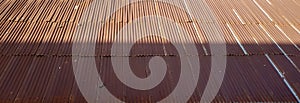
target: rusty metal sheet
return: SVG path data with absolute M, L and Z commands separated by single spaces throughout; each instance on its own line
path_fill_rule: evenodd
M 207 32 L 200 24 L 218 23 L 226 41 L 227 55 L 227 67 L 223 83 L 213 102 L 299 102 L 295 96 L 300 96 L 300 47 L 300 15 L 297 11 L 300 7 L 300 2 L 296 0 L 289 0 L 285 1 L 279 0 L 204 0 L 216 15 L 217 23 L 205 19 L 190 17 L 186 0 L 177 3 L 185 8 L 179 9 L 173 5 L 150 1 L 133 3 L 114 13 L 114 7 L 129 2 L 129 0 L 121 1 L 97 2 L 97 6 L 90 4 L 95 0 L 0 0 L 0 102 L 86 102 L 76 82 L 73 69 L 75 65 L 71 57 L 78 56 L 89 62 L 87 58 L 95 60 L 98 73 L 104 83 L 97 88 L 103 89 L 107 88 L 113 97 L 107 98 L 108 102 L 112 102 L 116 99 L 126 102 L 156 102 L 168 96 L 174 89 L 178 83 L 181 69 L 191 70 L 186 68 L 180 68 L 180 54 L 174 45 L 182 45 L 187 48 L 195 43 L 197 54 L 187 54 L 188 56 L 199 58 L 201 68 L 197 85 L 188 102 L 199 102 L 210 78 L 212 55 Z M 169 27 L 164 36 L 176 40 L 175 44 L 165 38 L 157 36 L 150 36 L 136 41 L 128 54 L 122 53 L 119 49 L 115 51 L 111 49 L 116 33 L 136 19 L 147 15 L 160 15 L 171 19 L 185 29 L 191 37 L 191 41 L 186 41 L 186 37 L 172 34 L 180 29 Z M 159 56 L 166 62 L 167 68 L 166 75 L 158 86 L 149 90 L 140 90 L 134 89 L 122 83 L 117 76 L 111 63 L 113 58 L 128 58 L 132 72 L 139 78 L 147 78 L 151 73 L 150 65 L 152 58 Z M 123 46 L 129 44 L 139 35 L 134 32 L 139 30 L 143 33 L 149 33 L 145 26 L 154 26 L 153 31 L 160 32 L 159 23 L 151 22 L 122 33 L 132 35 L 118 36 L 119 48 L 127 49 Z M 87 54 L 90 42 L 96 39 L 95 54 Z M 79 52 L 72 53 L 72 45 L 78 41 L 83 44 Z M 94 34 L 91 36 L 76 37 L 75 32 Z M 94 6 L 92 10 L 84 17 L 85 9 L 90 6 Z M 87 71 L 94 66 L 88 64 L 84 65 Z M 76 31 L 82 28 L 89 28 L 89 31 Z M 185 84 L 192 84 L 193 80 L 187 80 Z M 179 97 L 171 97 L 174 103 Z M 185 48 L 186 52 L 193 51 Z M 113 15 L 107 19 L 111 12 Z M 104 25 L 103 29 L 98 25 Z M 199 15 L 208 15 L 204 13 Z M 84 25 L 89 23 L 93 25 Z
M 6 70 L 4 70 L 2 76 L 1 74 L 0 87 L 1 95 L 0 97 L 2 102 L 13 102 L 15 98 L 15 97 L 18 93 L 19 88 L 23 87 L 22 84 L 22 82 L 26 76 L 26 74 L 30 71 L 31 63 L 34 58 L 35 57 L 12 57 L 7 64 L 2 67 Z
M 232 101 L 271 101 L 269 102 L 276 101 L 288 101 L 290 102 L 295 101 L 288 89 L 285 85 L 281 78 L 276 72 L 273 68 L 271 64 L 267 59 L 266 57 L 262 56 L 251 56 L 249 57 L 228 57 L 228 68 L 226 72 L 228 72 L 225 74 L 229 74 L 231 75 L 226 75 L 224 79 L 225 79 L 220 91 L 219 92 L 220 96 L 222 96 L 224 96 L 223 99 L 220 97 L 220 100 L 218 100 L 218 95 L 215 100 L 216 101 L 225 101 L 225 102 Z

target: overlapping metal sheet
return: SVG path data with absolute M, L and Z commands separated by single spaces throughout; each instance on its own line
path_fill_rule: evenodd
M 135 18 L 146 15 L 162 15 L 171 18 L 186 29 L 194 41 L 186 41 L 179 36 L 166 33 L 166 36 L 178 40 L 178 45 L 191 43 L 195 43 L 199 54 L 192 54 L 190 55 L 199 58 L 201 70 L 197 86 L 193 94 L 189 99 L 189 102 L 199 102 L 208 79 L 210 71 L 212 54 L 210 48 L 208 37 L 199 25 L 193 27 L 194 19 L 202 19 L 200 18 L 191 18 L 186 14 L 180 14 L 181 10 L 169 5 L 154 1 L 133 4 L 122 10 L 110 18 L 105 18 L 106 15 L 113 11 L 114 6 L 128 1 L 111 0 L 110 2 L 101 2 L 92 10 L 101 12 L 96 12 L 88 14 L 85 23 L 91 22 L 97 25 L 106 25 L 104 29 L 98 28 L 91 28 L 91 31 L 78 31 L 82 33 L 90 33 L 96 35 L 101 35 L 96 38 L 90 37 L 76 37 L 75 34 L 78 28 L 90 28 L 79 23 L 80 19 L 84 18 L 83 14 L 92 1 L 86 0 L 0 0 L 0 102 L 86 102 L 76 82 L 73 70 L 74 64 L 72 60 L 72 56 L 81 56 L 85 58 L 95 58 L 101 79 L 106 82 L 103 86 L 110 89 L 112 94 L 121 101 L 130 102 L 149 102 L 158 101 L 166 97 L 174 88 L 178 82 L 179 62 L 179 54 L 174 46 L 171 42 L 162 38 L 153 36 L 142 39 L 136 42 L 129 55 L 116 52 L 116 54 L 111 54 L 111 46 L 113 41 L 113 37 L 112 33 L 116 32 L 133 20 Z M 220 89 L 213 102 L 299 102 L 300 88 L 300 13 L 296 11 L 300 9 L 300 1 L 296 0 L 204 0 L 208 5 L 216 16 L 217 22 L 220 26 L 226 42 L 227 52 L 227 66 L 224 79 Z M 155 91 L 141 91 L 133 90 L 123 85 L 119 86 L 119 82 L 113 72 L 110 60 L 119 56 L 129 57 L 130 64 L 134 73 L 137 77 L 145 78 L 152 73 L 147 66 L 151 58 L 155 56 L 159 56 L 163 57 L 169 67 L 176 68 L 167 71 L 168 75 L 165 78 L 160 88 L 155 88 Z M 80 52 L 72 53 L 72 47 L 75 41 L 84 43 L 93 39 L 97 40 L 95 54 L 84 54 L 87 49 L 81 49 Z M 130 35 L 123 36 L 125 41 L 119 40 L 122 44 L 126 44 L 131 42 L 136 36 L 133 31 L 128 30 Z M 142 26 L 136 29 L 146 32 L 145 27 Z M 151 23 L 144 26 L 152 25 L 158 27 L 158 23 Z M 197 35 L 195 28 L 202 30 Z M 204 23 L 212 23 L 209 21 L 199 20 Z M 92 67 L 91 65 L 85 65 L 86 69 Z M 175 103 L 177 97 L 172 97 Z M 153 31 L 160 31 L 157 27 Z M 178 30 L 170 27 L 169 30 Z M 91 18 L 96 15 L 99 18 Z M 104 20 L 111 20 L 108 22 Z

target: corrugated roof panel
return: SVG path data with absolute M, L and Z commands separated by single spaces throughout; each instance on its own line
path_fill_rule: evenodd
M 293 65 L 290 63 L 289 62 L 284 56 L 271 56 L 271 57 L 275 62 L 279 68 L 281 70 L 288 81 L 295 90 L 299 96 L 299 89 L 297 84 L 299 84 L 300 83 L 299 81 L 300 77 L 299 72 L 299 68 L 297 68 Z M 292 57 L 290 58 L 294 61 L 298 61 L 300 59 L 297 57 Z M 295 62 L 297 67 L 299 67 L 299 63 L 297 62 Z
M 288 89 L 285 85 L 281 78 L 277 74 L 270 63 L 268 61 L 266 57 L 262 56 L 252 56 L 248 57 L 228 57 L 228 68 L 226 72 L 233 75 L 226 75 L 220 91 L 218 92 L 224 96 L 225 96 L 224 100 L 220 100 L 223 101 L 271 101 L 290 101 L 290 102 L 295 100 L 292 96 Z M 242 66 L 244 68 L 239 68 Z
M 30 67 L 32 66 L 31 63 L 34 58 L 35 57 L 26 56 L 24 57 L 12 57 L 9 61 L 3 68 L 5 68 L 5 70 L 1 76 L 0 85 L 1 85 L 0 89 L 1 93 L 1 101 L 8 102 L 13 102 L 15 98 L 15 96 L 20 92 L 18 91 L 22 86 L 22 82 L 26 76 L 27 73 L 31 71 Z M 27 85 L 25 86 L 29 86 L 31 85 Z
M 71 58 L 75 56 L 81 56 L 81 60 L 87 64 L 83 65 L 87 71 L 94 66 L 89 64 L 90 60 L 95 61 L 98 68 L 98 73 L 104 82 L 99 88 L 107 88 L 114 97 L 97 99 L 106 99 L 110 102 L 115 102 L 115 98 L 127 102 L 154 102 L 167 97 L 174 89 L 178 82 L 180 71 L 180 55 L 172 41 L 165 39 L 170 38 L 174 40 L 176 45 L 183 46 L 187 56 L 199 58 L 201 70 L 193 95 L 189 98 L 189 102 L 199 102 L 210 78 L 212 56 L 209 37 L 216 41 L 216 37 L 206 34 L 214 32 L 201 27 L 205 24 L 219 24 L 226 42 L 227 54 L 227 68 L 223 83 L 213 102 L 299 102 L 296 97 L 300 95 L 300 66 L 299 62 L 300 48 L 300 23 L 298 10 L 300 6 L 300 2 L 296 0 L 283 1 L 279 0 L 205 0 L 216 16 L 217 22 L 199 18 L 190 17 L 188 5 L 197 5 L 187 1 L 171 2 L 177 3 L 184 8 L 180 9 L 173 5 L 150 1 L 131 4 L 122 9 L 109 18 L 107 18 L 117 7 L 130 1 L 99 1 L 94 4 L 92 0 L 0 0 L 0 102 L 86 102 L 75 80 L 73 69 L 77 64 Z M 138 77 L 145 78 L 151 75 L 150 65 L 151 57 L 161 56 L 169 68 L 163 82 L 152 90 L 136 90 L 122 83 L 116 75 L 111 62 L 115 58 L 128 58 L 132 72 Z M 177 23 L 190 34 L 191 40 L 182 33 L 174 35 L 179 29 L 170 25 L 164 26 L 155 19 L 144 18 L 145 24 L 137 23 L 135 29 L 123 30 L 120 35 L 113 35 L 137 19 L 147 15 L 158 15 L 170 18 L 173 24 Z M 149 36 L 133 42 L 139 35 L 137 31 L 142 33 L 161 32 L 166 38 L 155 36 Z M 88 54 L 92 40 L 97 40 L 95 47 L 95 54 Z M 77 52 L 72 53 L 72 46 L 76 43 L 83 43 Z M 190 48 L 195 44 L 198 54 L 193 54 Z M 118 42 L 117 49 L 111 49 L 113 42 Z M 175 102 L 182 98 L 174 96 L 170 98 Z M 129 43 L 134 43 L 133 48 L 125 48 Z M 186 84 L 192 84 L 193 80 L 185 80 Z M 130 50 L 129 54 L 122 53 L 126 49 Z M 76 32 L 87 35 L 76 36 Z M 190 63 L 189 68 L 185 70 L 190 71 L 192 67 Z M 85 9 L 92 5 L 92 9 Z M 146 28 L 152 26 L 151 31 Z M 100 24 L 106 27 L 100 28 Z M 204 13 L 199 15 L 209 15 Z M 114 41 L 115 37 L 119 38 Z

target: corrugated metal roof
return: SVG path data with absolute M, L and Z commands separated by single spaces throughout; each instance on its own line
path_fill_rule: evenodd
M 296 11 L 300 10 L 300 1 L 294 0 L 206 0 L 207 5 L 212 9 L 223 32 L 227 48 L 227 66 L 224 80 L 220 89 L 213 102 L 298 102 L 296 96 L 300 96 L 300 19 L 300 13 Z M 92 37 L 85 37 L 75 38 L 76 27 L 81 27 L 80 21 L 85 10 L 93 1 L 83 0 L 0 0 L 0 102 L 86 102 L 79 89 L 76 83 L 73 70 L 72 59 L 72 46 L 74 41 L 87 42 Z M 100 2 L 95 10 L 104 11 L 89 14 L 87 17 L 92 17 L 99 14 L 99 18 L 90 18 L 85 22 L 92 22 L 96 24 L 103 24 L 108 25 L 103 29 L 91 28 L 98 32 L 93 34 L 100 35 L 97 39 L 96 50 L 96 54 L 75 54 L 88 58 L 96 58 L 98 70 L 105 87 L 110 89 L 110 92 L 120 100 L 128 102 L 149 102 L 158 101 L 166 97 L 174 88 L 178 81 L 180 69 L 168 70 L 163 83 L 153 91 L 140 91 L 129 88 L 122 84 L 114 74 L 110 63 L 111 59 L 119 55 L 112 55 L 110 50 L 113 40 L 113 33 L 117 31 L 139 16 L 147 15 L 151 14 L 156 15 L 162 15 L 171 18 L 176 22 L 183 26 L 192 36 L 197 48 L 199 55 L 191 55 L 199 58 L 201 70 L 197 86 L 192 96 L 190 97 L 189 102 L 196 102 L 200 101 L 204 89 L 208 80 L 211 66 L 211 53 L 208 41 L 208 37 L 199 25 L 195 27 L 201 30 L 199 36 L 196 35 L 193 25 L 196 19 L 204 23 L 211 23 L 200 18 L 190 18 L 179 9 L 162 3 L 156 3 L 149 1 L 144 4 L 140 3 L 133 4 L 122 10 L 111 17 L 107 23 L 105 16 L 108 12 L 112 12 L 113 6 L 122 4 L 117 0 L 113 0 L 107 4 Z M 122 55 L 130 58 L 130 60 L 133 72 L 139 77 L 144 78 L 150 74 L 148 63 L 153 56 L 162 56 L 166 62 L 169 68 L 178 68 L 180 63 L 178 62 L 179 58 L 174 46 L 167 40 L 157 37 L 148 37 L 136 42 L 130 55 Z M 182 42 L 182 38 L 167 33 L 166 36 L 177 39 L 179 44 L 189 43 L 189 41 Z M 124 36 L 127 41 L 120 41 L 125 44 L 137 36 L 133 34 Z M 80 31 L 83 33 L 90 33 L 90 31 Z M 173 96 L 174 102 L 177 100 Z M 152 25 L 157 26 L 154 22 Z M 86 65 L 87 68 L 92 66 Z M 87 51 L 83 49 L 82 52 Z

